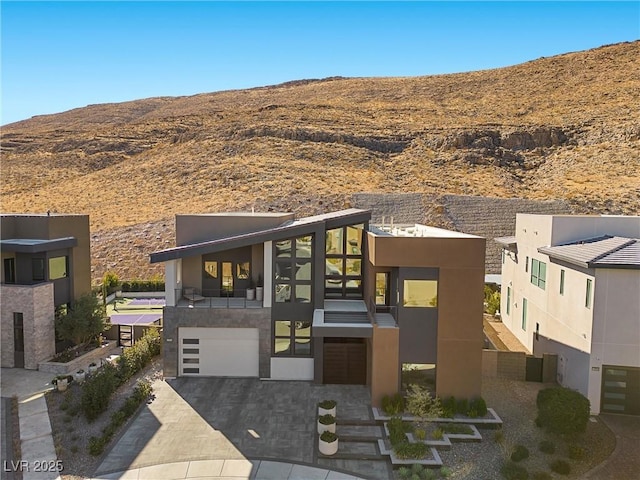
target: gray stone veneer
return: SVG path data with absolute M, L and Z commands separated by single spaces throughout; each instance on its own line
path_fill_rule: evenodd
M 271 308 L 253 309 L 219 309 L 172 307 L 165 307 L 163 318 L 163 372 L 165 377 L 178 377 L 178 328 L 183 327 L 258 328 L 259 332 L 259 374 L 261 378 L 270 378 L 271 338 Z
M 14 367 L 14 350 L 13 317 L 14 312 L 19 312 L 23 314 L 24 350 L 25 369 L 37 369 L 39 362 L 50 359 L 55 353 L 55 332 L 54 319 L 55 315 L 53 283 L 42 283 L 35 285 L 1 285 L 0 290 L 1 304 L 0 315 L 2 328 L 1 343 L 2 350 L 1 367 Z

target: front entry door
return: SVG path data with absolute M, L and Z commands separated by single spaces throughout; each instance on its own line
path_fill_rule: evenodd
M 15 312 L 14 315 L 13 325 L 14 331 L 14 368 L 24 368 L 24 337 L 23 318 L 23 314 Z
M 233 266 L 233 262 L 222 262 L 222 296 L 233 296 L 234 287 Z

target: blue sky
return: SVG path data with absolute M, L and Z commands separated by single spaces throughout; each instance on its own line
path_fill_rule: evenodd
M 177 96 L 274 84 L 291 80 L 341 75 L 349 77 L 416 76 L 487 69 L 511 65 L 539 58 L 640 38 L 640 2 L 257 2 L 1 2 L 1 124 L 96 103 L 117 102 L 157 96 Z

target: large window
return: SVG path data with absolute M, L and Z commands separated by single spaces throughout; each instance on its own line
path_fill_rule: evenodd
M 16 282 L 15 262 L 15 258 L 4 258 L 4 282 L 8 284 L 12 284 Z
M 509 315 L 510 315 L 511 305 L 511 287 L 507 287 L 506 309 L 506 314 Z
M 532 258 L 531 267 L 531 283 L 535 285 L 544 290 L 546 285 L 546 263 L 542 262 Z
M 68 256 L 63 256 L 61 257 L 55 257 L 49 259 L 49 279 L 53 280 L 61 278 L 64 278 L 68 276 Z
M 522 313 L 522 323 L 521 325 L 522 329 L 526 331 L 527 319 L 527 313 L 528 303 L 526 298 L 523 298 L 522 307 L 523 308 Z
M 376 275 L 376 281 L 375 290 L 376 288 L 375 302 L 376 306 L 386 306 L 390 305 L 389 290 L 390 292 L 389 283 L 389 272 L 377 272 Z
M 363 253 L 362 249 L 364 225 L 360 224 L 351 226 L 342 227 L 326 231 L 325 270 L 325 297 L 330 298 L 362 298 Z
M 308 303 L 312 302 L 312 261 L 313 237 L 309 235 L 275 242 L 275 301 L 279 303 L 293 302 Z
M 437 307 L 437 296 L 438 282 L 435 280 L 404 280 L 403 297 L 403 307 L 429 307 L 433 308 Z
M 288 321 L 274 320 L 274 342 L 273 351 L 275 356 L 311 356 L 311 321 Z
M 45 281 L 45 258 L 32 258 L 32 279 L 35 281 Z

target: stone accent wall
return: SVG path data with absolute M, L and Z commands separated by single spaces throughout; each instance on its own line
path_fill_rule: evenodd
M 253 309 L 218 309 L 171 307 L 165 307 L 163 318 L 163 372 L 165 377 L 177 377 L 179 372 L 178 365 L 178 328 L 184 327 L 259 328 L 259 374 L 261 378 L 270 378 L 271 340 L 271 308 Z
M 394 223 L 419 223 L 480 236 L 486 238 L 486 259 L 485 272 L 491 274 L 501 274 L 501 252 L 499 246 L 492 240 L 497 237 L 515 235 L 516 213 L 545 214 L 568 214 L 573 213 L 569 204 L 561 200 L 540 201 L 517 198 L 501 198 L 453 195 L 436 196 L 418 193 L 397 194 L 379 193 L 360 193 L 352 195 L 352 206 L 356 208 L 368 209 L 372 210 L 372 223 L 380 223 L 384 214 L 386 224 L 389 224 L 393 215 Z
M 0 295 L 2 299 L 0 313 L 2 328 L 1 342 L 2 350 L 1 359 L 3 367 L 14 368 L 14 351 L 13 312 L 21 312 L 23 316 L 25 357 L 25 369 L 37 369 L 39 362 L 47 360 L 55 354 L 55 330 L 54 321 L 55 315 L 53 283 L 43 283 L 35 285 L 0 285 Z

